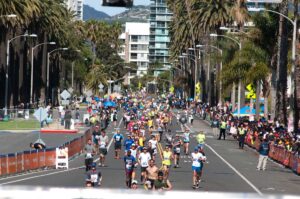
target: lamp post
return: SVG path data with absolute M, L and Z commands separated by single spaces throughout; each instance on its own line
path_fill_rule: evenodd
M 0 17 L 2 17 L 5 18 L 3 17 L 10 18 L 16 18 L 18 16 L 15 14 L 9 14 L 5 15 L 0 15 Z
M 34 38 L 38 36 L 35 34 L 22 34 L 24 35 L 19 35 L 15 37 L 14 37 L 11 39 L 7 40 L 7 47 L 6 51 L 7 49 L 6 56 L 6 74 L 5 78 L 6 76 L 5 83 L 5 116 L 7 116 L 8 100 L 8 85 L 9 73 L 8 75 L 9 71 L 9 67 L 10 51 L 10 43 L 14 40 L 21 37 L 30 37 Z
M 33 79 L 34 63 L 34 54 L 33 54 L 35 49 L 40 46 L 43 45 L 54 45 L 57 43 L 55 42 L 46 42 L 38 44 L 36 46 L 32 47 L 31 52 L 31 82 L 30 86 L 31 84 L 30 91 L 30 104 L 34 103 L 33 102 Z
M 47 53 L 47 71 L 46 86 L 46 97 L 45 95 L 46 102 L 45 102 L 46 104 L 49 96 L 49 72 L 50 62 L 50 58 L 49 60 L 51 53 L 52 53 L 56 51 L 65 51 L 69 49 L 67 48 L 59 48 L 55 49 Z
M 223 50 L 215 46 L 211 45 L 199 45 L 201 44 L 195 46 L 198 48 L 206 47 L 210 47 L 220 52 L 221 58 L 223 54 Z M 222 105 L 222 96 L 221 98 L 222 92 L 222 82 L 220 79 L 220 83 L 219 96 L 219 104 Z M 220 66 L 220 71 L 222 71 L 222 64 L 223 66 L 222 61 L 221 59 Z
M 223 37 L 228 39 L 236 43 L 239 47 L 239 51 L 241 51 L 242 47 L 242 43 L 238 40 L 234 38 L 224 35 L 212 34 L 209 35 L 212 37 Z M 241 85 L 242 87 L 241 83 L 242 83 L 240 78 L 239 77 L 238 88 L 238 117 L 240 117 L 241 101 L 241 94 L 242 96 L 241 89 Z M 234 108 L 234 105 L 233 106 Z
M 71 78 L 71 85 L 73 90 L 74 88 L 74 69 L 75 61 L 73 61 L 72 64 L 72 69 L 71 73 L 72 71 Z M 82 51 L 78 49 L 77 49 L 74 51 L 79 53 Z

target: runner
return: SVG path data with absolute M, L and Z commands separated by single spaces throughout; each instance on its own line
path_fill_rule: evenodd
M 118 129 L 116 133 L 113 137 L 114 142 L 115 154 L 115 159 L 120 159 L 120 153 L 122 145 L 123 135 L 119 133 L 121 132 Z
M 184 133 L 183 135 L 184 151 L 185 155 L 188 155 L 189 150 L 190 136 L 190 131 L 186 128 Z
M 172 188 L 172 186 L 169 180 L 168 179 L 164 179 L 164 175 L 162 171 L 161 171 L 159 172 L 158 173 L 158 179 L 154 181 L 153 190 L 171 190 Z
M 145 183 L 146 177 L 146 169 L 147 169 L 149 165 L 149 161 L 151 160 L 151 156 L 149 152 L 147 152 L 147 148 L 145 147 L 143 147 L 142 153 L 139 154 L 139 156 L 138 161 L 141 167 L 141 182 L 144 183 Z
M 201 177 L 203 165 L 203 163 L 206 159 L 205 154 L 204 156 L 202 152 L 199 152 L 199 148 L 197 146 L 194 151 L 191 155 L 192 161 L 193 179 L 193 189 L 199 188 L 199 182 L 201 181 Z M 202 150 L 201 147 L 200 150 Z
M 92 163 L 91 170 L 87 172 L 86 185 L 88 187 L 102 186 L 101 185 L 102 179 L 102 175 L 100 171 L 97 171 L 96 167 L 96 163 Z
M 162 152 L 163 161 L 162 161 L 165 177 L 165 179 L 168 179 L 169 175 L 169 171 L 171 164 L 171 160 L 175 158 L 174 157 L 171 151 L 170 152 L 170 147 L 168 145 L 164 148 L 166 149 Z
M 176 134 L 176 136 L 173 141 L 172 143 L 174 154 L 174 168 L 178 168 L 179 166 L 180 155 L 182 142 L 178 134 Z
M 131 188 L 131 184 L 133 179 L 134 166 L 136 162 L 136 160 L 131 154 L 131 150 L 127 150 L 126 156 L 124 158 L 125 167 L 126 179 L 126 186 L 129 188 Z
M 205 141 L 206 137 L 203 131 L 200 131 L 198 135 L 197 134 L 196 138 L 198 145 L 199 148 L 203 148 L 204 146 Z
M 109 141 L 108 136 L 107 136 L 105 131 L 103 130 L 102 129 L 101 135 L 100 135 L 98 140 L 99 146 L 100 159 L 99 164 L 100 168 L 102 166 L 104 167 L 105 166 L 104 161 L 105 163 L 105 157 L 107 154 L 107 146 Z
M 157 180 L 158 176 L 158 174 L 159 170 L 155 164 L 155 160 L 151 159 L 149 162 L 149 165 L 146 170 L 146 174 L 147 182 L 146 180 L 147 187 L 148 189 L 152 189 L 154 184 L 154 181 Z
M 85 155 L 85 161 L 86 171 L 89 171 L 91 168 L 93 161 L 93 157 L 95 153 L 95 149 L 92 143 L 92 140 L 90 139 L 88 139 L 88 141 L 84 149 Z
M 127 139 L 124 140 L 125 152 L 126 153 L 129 149 L 130 151 L 131 146 L 134 142 L 134 141 L 131 136 L 132 135 L 128 134 Z
M 151 149 L 150 147 L 150 149 L 151 159 L 155 159 L 155 157 L 157 153 L 157 143 L 156 136 L 152 135 L 151 141 L 150 139 L 149 141 Z

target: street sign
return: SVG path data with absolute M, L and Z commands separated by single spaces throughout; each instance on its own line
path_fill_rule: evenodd
M 103 89 L 104 87 L 104 86 L 101 82 L 98 86 L 99 89 Z
M 36 119 L 40 122 L 44 121 L 47 117 L 48 114 L 46 109 L 45 109 L 41 107 L 39 109 L 35 110 L 34 114 L 33 114 Z
M 66 90 L 65 90 L 59 95 L 65 100 L 71 97 L 70 93 Z
M 251 99 L 252 97 L 252 99 L 256 99 L 256 95 L 255 90 L 253 84 L 248 84 L 246 87 L 249 92 L 248 93 L 246 96 L 247 99 Z
M 201 86 L 199 81 L 196 85 L 196 93 L 198 96 L 201 92 Z
M 74 89 L 71 87 L 67 90 L 71 93 L 73 93 Z
M 86 93 L 87 98 L 88 97 L 91 97 L 93 94 L 91 90 L 88 90 Z
M 91 102 L 92 100 L 92 98 L 91 97 L 87 97 L 86 100 L 87 102 Z
M 69 105 L 70 101 L 68 100 L 62 100 L 61 103 L 63 105 Z
M 282 0 L 247 0 L 247 2 L 252 3 L 282 3 Z

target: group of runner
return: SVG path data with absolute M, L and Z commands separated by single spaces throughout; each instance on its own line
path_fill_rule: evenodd
M 140 167 L 140 181 L 143 185 L 145 189 L 158 190 L 172 190 L 172 185 L 169 180 L 170 168 L 174 161 L 174 168 L 178 168 L 182 145 L 184 150 L 185 155 L 189 155 L 189 145 L 191 134 L 190 130 L 182 125 L 182 131 L 177 131 L 174 137 L 172 132 L 171 127 L 174 116 L 169 98 L 157 100 L 152 99 L 144 100 L 145 99 L 141 100 L 133 100 L 121 101 L 123 112 L 123 122 L 126 132 L 121 133 L 120 129 L 116 129 L 112 138 L 114 145 L 114 159 L 123 159 L 126 177 L 125 183 L 128 188 L 137 189 L 137 168 Z M 99 128 L 95 127 L 96 133 L 93 133 L 93 144 L 91 139 L 85 148 L 86 156 L 86 171 L 94 170 L 93 157 L 99 153 L 100 161 L 99 166 L 105 166 L 105 157 L 107 153 L 108 138 L 103 128 L 99 136 Z M 198 188 L 202 173 L 203 163 L 206 159 L 203 149 L 203 143 L 198 142 L 199 144 L 190 155 L 192 161 L 193 181 L 193 188 Z M 168 135 L 172 138 L 165 145 L 164 150 L 162 146 L 164 134 Z M 96 172 L 93 176 L 98 176 L 98 180 L 101 185 L 101 174 Z M 159 168 L 155 162 L 161 158 L 162 166 Z M 88 177 L 92 176 L 89 173 Z M 204 142 L 205 138 L 201 140 Z

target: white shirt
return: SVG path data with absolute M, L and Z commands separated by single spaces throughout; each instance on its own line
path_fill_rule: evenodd
M 130 149 L 132 157 L 133 156 L 136 160 L 137 153 L 137 149 Z
M 205 160 L 206 160 L 206 158 L 203 154 L 198 152 L 198 153 L 193 152 L 191 155 L 192 159 L 192 166 L 196 167 L 200 167 L 201 165 L 199 159 L 201 158 Z
M 63 110 L 63 106 L 60 105 L 58 108 L 59 112 L 62 112 Z
M 148 167 L 148 162 L 151 158 L 151 156 L 149 152 L 145 152 L 147 153 L 140 153 L 139 158 L 139 159 L 141 163 L 141 167 Z
M 157 140 L 155 140 L 152 139 L 148 141 L 151 143 L 151 149 L 156 149 L 157 145 Z

